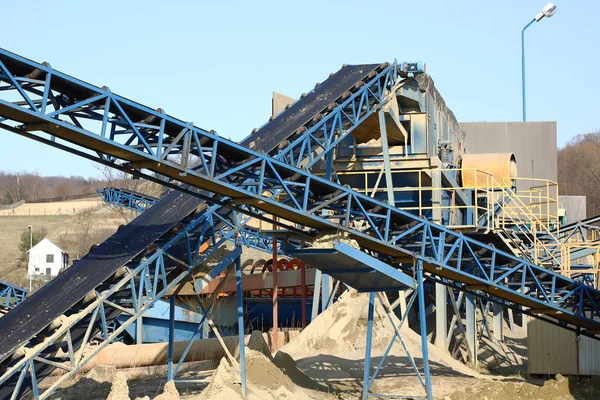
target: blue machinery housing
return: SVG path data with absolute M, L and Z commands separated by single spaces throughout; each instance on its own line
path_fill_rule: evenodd
M 363 292 L 373 293 L 406 287 L 406 277 L 416 275 L 420 314 L 424 313 L 422 277 L 598 339 L 600 328 L 600 291 L 409 212 L 395 208 L 393 201 L 368 196 L 341 185 L 332 164 L 334 150 L 371 116 L 385 121 L 385 106 L 403 79 L 422 72 L 418 64 L 398 63 L 375 65 L 346 66 L 239 144 L 224 139 L 216 134 L 125 98 L 52 69 L 48 64 L 37 63 L 0 49 L 0 127 L 4 129 L 112 167 L 155 181 L 155 173 L 173 180 L 167 184 L 190 196 L 210 202 L 200 213 L 185 212 L 185 219 L 166 245 L 147 243 L 154 252 L 132 260 L 124 271 L 115 266 L 109 290 L 80 293 L 79 302 L 88 299 L 83 309 L 54 332 L 46 327 L 76 304 L 75 300 L 48 311 L 49 322 L 34 327 L 26 334 L 13 335 L 5 323 L 0 330 L 8 339 L 0 346 L 0 360 L 7 366 L 0 380 L 0 397 L 20 396 L 27 385 L 36 397 L 46 398 L 62 383 L 61 378 L 41 394 L 36 383 L 50 368 L 64 368 L 70 377 L 85 361 L 79 351 L 97 330 L 108 344 L 107 321 L 121 313 L 130 314 L 132 323 L 155 301 L 184 280 L 212 252 L 198 254 L 197 250 L 209 235 L 215 246 L 238 235 L 247 216 L 273 222 L 285 230 L 311 236 L 317 232 L 344 231 L 359 243 L 360 251 L 335 247 L 349 258 L 346 269 L 325 268 L 327 273 Z M 49 333 L 35 352 L 20 356 L 16 351 L 44 331 Z M 69 367 L 44 356 L 62 343 L 67 348 Z M 426 398 L 431 398 L 426 336 L 422 334 Z M 370 349 L 368 344 L 364 399 L 372 382 L 369 369 Z M 19 318 L 19 308 L 34 307 L 35 300 L 27 301 L 3 318 Z M 213 276 L 236 260 L 230 258 L 209 272 Z M 238 314 L 241 314 L 241 274 L 238 262 Z M 245 389 L 244 358 L 242 353 L 240 369 Z M 134 313 L 123 306 L 125 298 L 134 305 Z M 371 326 L 374 298 L 371 294 L 369 321 Z M 176 367 L 169 369 L 170 379 L 178 371 Z M 75 263 L 73 275 L 81 268 Z M 239 334 L 243 339 L 243 322 Z

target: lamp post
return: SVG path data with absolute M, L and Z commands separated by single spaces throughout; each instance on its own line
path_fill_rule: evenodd
M 524 38 L 525 30 L 535 22 L 538 22 L 544 18 L 544 17 L 549 18 L 553 16 L 556 12 L 557 7 L 552 3 L 548 3 L 522 30 L 521 38 L 522 40 L 522 104 L 523 122 L 527 121 L 526 120 L 526 95 L 525 72 L 525 43 Z
M 30 225 L 29 224 L 28 228 L 30 232 L 30 241 L 29 262 L 31 259 L 31 254 L 30 252 L 32 248 L 32 226 Z M 30 294 L 32 290 L 32 275 L 30 270 L 29 272 L 29 290 Z M 28 268 L 29 270 L 29 265 Z

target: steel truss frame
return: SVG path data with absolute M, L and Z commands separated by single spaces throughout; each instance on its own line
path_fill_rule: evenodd
M 423 285 L 424 283 L 422 265 L 419 261 L 417 269 L 417 279 L 415 283 L 417 287 L 417 293 L 413 295 L 407 304 L 405 309 L 401 310 L 400 322 L 396 326 L 394 309 L 399 306 L 400 303 L 390 304 L 385 293 L 371 292 L 369 296 L 369 303 L 365 357 L 365 362 L 362 393 L 362 399 L 366 400 L 370 397 L 385 397 L 402 398 L 406 397 L 415 398 L 424 398 L 431 400 L 433 395 L 432 390 L 428 354 L 428 341 L 426 333 L 421 335 L 422 343 L 423 375 L 420 372 L 411 354 L 403 341 L 401 333 L 401 329 L 407 318 L 414 303 L 416 298 L 418 297 L 420 332 L 427 332 L 425 313 L 425 303 Z M 423 396 L 414 396 L 416 395 L 405 396 L 398 394 L 382 394 L 370 392 L 372 386 L 396 340 L 400 343 L 425 393 Z M 377 298 L 385 311 L 386 316 L 394 331 L 393 335 L 373 374 L 371 376 L 371 360 L 372 346 L 373 324 L 375 304 L 375 298 Z
M 117 164 L 124 160 L 127 166 L 141 175 L 147 170 L 217 194 L 212 199 L 241 211 L 240 205 L 246 205 L 244 212 L 257 213 L 261 211 L 275 215 L 293 223 L 292 230 L 298 224 L 321 230 L 343 230 L 349 232 L 363 246 L 399 268 L 409 269 L 414 259 L 422 261 L 428 276 L 433 279 L 444 278 L 447 283 L 458 288 L 487 296 L 492 300 L 506 304 L 527 306 L 529 313 L 594 338 L 600 327 L 600 292 L 519 258 L 373 199 L 252 150 L 195 126 L 116 95 L 105 88 L 101 89 L 5 51 L 0 51 L 2 57 L 20 65 L 27 65 L 45 77 L 37 80 L 12 75 L 5 63 L 0 63 L 0 80 L 7 83 L 0 88 L 0 125 L 29 137 L 38 137 L 36 132 L 46 133 L 68 141 L 60 147 L 68 151 L 79 152 L 71 144 L 93 150 L 102 162 Z M 51 83 L 56 78 L 84 95 L 78 98 L 59 93 L 63 89 Z M 349 115 L 358 121 L 368 105 L 350 107 Z M 343 130 L 340 119 L 323 118 L 333 132 L 335 123 Z M 189 159 L 195 159 L 199 165 L 190 168 Z M 387 68 L 398 70 L 395 64 Z
M 136 193 L 123 189 L 118 189 L 109 187 L 97 189 L 97 194 L 101 197 L 104 202 L 132 210 L 138 212 L 143 212 L 155 204 L 158 199 L 138 193 Z
M 128 209 L 139 213 L 143 212 L 156 203 L 157 199 L 152 198 L 144 195 L 138 195 L 122 189 L 109 188 L 97 189 L 98 194 L 102 198 L 104 202 Z M 257 231 L 250 229 L 238 229 L 239 236 L 238 239 L 241 245 L 263 251 L 268 253 L 272 253 L 272 247 L 273 239 L 259 234 Z M 230 237 L 232 236 L 225 232 L 234 229 L 236 225 L 221 217 L 214 213 L 213 218 L 219 217 L 219 222 L 223 222 L 224 226 L 219 229 L 219 235 L 223 237 L 227 236 Z M 243 221 L 242 226 L 246 223 Z
M 113 285 L 104 290 L 100 288 L 95 291 L 95 299 L 81 311 L 64 319 L 61 326 L 43 341 L 27 351 L 24 356 L 12 364 L 0 378 L 0 386 L 14 384 L 12 399 L 18 398 L 20 392 L 24 389 L 23 384 L 27 379 L 35 398 L 43 399 L 49 397 L 63 382 L 74 374 L 101 350 L 117 338 L 130 325 L 139 319 L 152 304 L 178 285 L 190 274 L 197 270 L 213 251 L 225 243 L 235 231 L 227 231 L 228 235 L 219 237 L 213 234 L 213 246 L 203 253 L 198 253 L 199 246 L 207 239 L 206 235 L 213 226 L 211 212 L 218 207 L 214 206 L 202 215 L 183 227 L 174 237 L 158 247 L 152 255 L 143 258 L 141 262 L 128 266 L 124 275 Z M 67 372 L 42 392 L 38 386 L 38 371 L 45 367 L 60 368 Z M 227 257 L 209 272 L 211 276 L 216 276 L 239 257 L 239 251 Z M 113 331 L 109 332 L 109 318 L 115 312 L 126 314 L 130 317 Z M 84 355 L 82 350 L 95 336 L 98 331 L 101 341 L 94 351 Z M 76 330 L 86 332 L 82 337 L 75 337 L 71 334 Z M 185 256 L 182 260 L 179 248 L 183 245 L 187 249 Z M 59 348 L 68 350 L 61 353 Z
M 25 300 L 28 290 L 25 289 L 7 282 L 0 281 L 0 307 L 9 310 L 13 308 Z

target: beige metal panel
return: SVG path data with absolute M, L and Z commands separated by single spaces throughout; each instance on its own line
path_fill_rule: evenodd
M 273 92 L 272 103 L 272 116 L 275 116 L 285 109 L 286 105 L 290 105 L 296 101 L 296 100 L 292 98 L 276 92 Z
M 459 124 L 466 134 L 466 147 L 469 153 L 490 153 L 507 152 L 514 153 L 518 162 L 519 170 L 519 177 L 548 179 L 557 182 L 557 125 L 555 121 L 542 121 L 540 122 L 464 122 Z M 529 182 L 517 182 L 518 190 L 527 189 L 535 183 Z
M 600 375 L 600 341 L 587 337 L 581 335 L 579 343 L 579 375 Z
M 530 318 L 528 325 L 528 374 L 552 374 L 574 375 L 578 374 L 577 349 L 577 342 L 575 333 L 540 320 Z

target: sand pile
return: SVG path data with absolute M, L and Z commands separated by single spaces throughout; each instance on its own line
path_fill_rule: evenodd
M 571 395 L 568 379 L 558 374 L 555 379 L 546 381 L 542 387 L 524 382 L 500 382 L 496 381 L 469 387 L 464 391 L 454 393 L 449 398 L 453 400 L 469 400 L 475 398 L 494 400 L 536 400 L 540 399 L 549 400 L 573 400 L 576 398 Z
M 357 249 L 360 249 L 358 242 L 350 237 L 348 233 L 344 231 L 329 233 L 321 233 L 314 238 L 311 248 L 333 248 L 335 241 L 339 239 L 340 241 L 345 243 Z
M 596 400 L 600 391 L 600 377 L 571 377 L 567 378 L 559 374 L 554 377 L 556 378 L 545 381 L 541 387 L 527 382 L 519 382 L 495 381 L 477 384 L 470 386 L 463 390 L 451 394 L 447 398 L 453 400 L 481 399 L 494 400 L 575 400 Z
M 321 386 L 302 373 L 295 365 L 291 357 L 284 355 L 275 356 L 283 367 L 282 370 L 276 365 L 260 332 L 255 332 L 251 337 L 246 353 L 247 399 L 295 399 L 304 400 L 333 399 L 337 397 L 317 391 Z M 198 398 L 204 400 L 226 400 L 243 399 L 239 374 L 236 368 L 232 367 L 223 357 L 213 377 L 212 381 Z
M 173 380 L 169 381 L 165 384 L 163 389 L 163 393 L 155 397 L 153 400 L 179 400 L 180 398 L 179 393 L 176 388 Z
M 300 333 L 298 337 L 281 349 L 291 355 L 296 361 L 318 355 L 330 355 L 357 360 L 364 359 L 364 353 L 366 346 L 366 335 L 368 319 L 368 294 L 360 294 L 355 291 L 347 291 L 332 306 L 320 315 Z M 372 355 L 385 349 L 393 335 L 394 331 L 380 303 L 376 299 L 373 333 Z M 430 364 L 440 364 L 453 370 L 469 375 L 476 375 L 471 369 L 453 358 L 447 353 L 431 344 L 429 350 Z M 422 353 L 420 335 L 410 329 L 405 323 L 401 330 L 402 338 L 413 357 L 420 358 Z M 404 357 L 404 353 L 400 345 L 395 344 L 390 355 Z M 399 324 L 398 319 L 394 316 L 395 323 Z
M 129 390 L 127 382 L 125 375 L 121 372 L 117 372 L 111 386 L 111 390 L 106 400 L 130 400 L 129 394 Z

